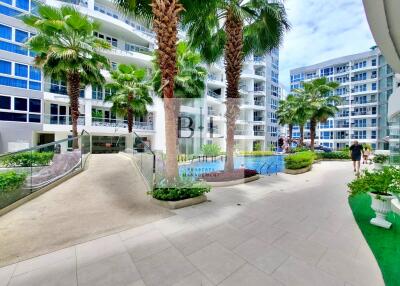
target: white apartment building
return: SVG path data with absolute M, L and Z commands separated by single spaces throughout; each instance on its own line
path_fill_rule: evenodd
M 30 30 L 18 19 L 18 15 L 31 12 L 36 7 L 31 0 L 1 0 L 0 5 L 0 100 L 0 153 L 12 151 L 50 142 L 71 136 L 71 122 L 68 97 L 65 83 L 44 77 L 42 72 L 32 65 L 33 53 L 24 49 L 23 44 L 35 31 Z M 252 151 L 257 142 L 265 149 L 267 144 L 276 142 L 278 136 L 275 112 L 279 98 L 278 72 L 279 54 L 275 49 L 271 54 L 263 56 L 253 56 L 246 59 L 243 70 L 241 84 L 242 101 L 240 118 L 238 119 L 235 139 L 238 149 Z M 151 69 L 151 54 L 156 45 L 154 33 L 134 19 L 122 15 L 109 0 L 72 0 L 64 1 L 44 0 L 46 4 L 57 7 L 68 4 L 77 7 L 81 13 L 86 14 L 101 23 L 100 30 L 95 35 L 108 41 L 112 46 L 112 50 L 103 52 L 111 61 L 114 68 L 120 63 L 131 64 Z M 226 82 L 222 62 L 208 67 L 209 73 L 207 83 L 206 96 L 192 105 L 182 107 L 182 113 L 197 114 L 200 121 L 199 125 L 209 127 L 200 129 L 200 141 L 196 137 L 183 141 L 188 145 L 181 148 L 181 152 L 198 153 L 203 143 L 217 142 L 224 150 L 226 131 L 224 114 L 225 110 L 224 100 Z M 119 135 L 127 133 L 126 119 L 117 117 L 111 110 L 111 103 L 104 102 L 105 96 L 111 92 L 103 87 L 90 85 L 82 88 L 80 102 L 80 116 L 78 129 L 90 132 L 93 136 L 93 145 L 102 144 L 108 140 L 111 144 L 117 140 Z M 148 116 L 135 118 L 134 131 L 150 144 L 153 150 L 165 151 L 164 113 L 162 101 L 158 97 L 154 97 L 154 104 L 148 107 L 149 111 Z M 105 71 L 106 79 L 110 79 L 109 73 Z
M 387 149 L 388 147 L 384 139 L 388 134 L 387 112 L 388 100 L 393 91 L 393 72 L 378 48 L 374 47 L 371 50 L 366 52 L 342 57 L 330 60 L 310 66 L 293 69 L 290 73 L 291 90 L 302 87 L 302 82 L 309 81 L 318 77 L 326 77 L 331 81 L 336 81 L 341 84 L 333 93 L 341 97 L 342 101 L 339 107 L 339 111 L 334 118 L 330 118 L 324 123 L 319 123 L 317 127 L 317 133 L 316 144 L 318 144 L 335 149 L 340 149 L 346 146 L 350 146 L 352 141 L 357 140 L 362 143 L 370 143 L 374 149 Z M 305 126 L 305 142 L 310 138 L 309 125 Z M 299 128 L 294 128 L 294 138 L 299 138 Z

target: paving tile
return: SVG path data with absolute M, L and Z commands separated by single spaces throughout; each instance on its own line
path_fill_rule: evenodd
M 253 238 L 236 247 L 233 251 L 239 255 L 251 264 L 255 266 L 259 269 L 269 274 L 271 273 L 283 263 L 289 256 L 287 253 L 272 246 L 267 243 L 256 238 Z
M 377 265 L 374 268 L 369 262 L 365 262 L 361 260 L 344 255 L 340 252 L 329 250 L 324 255 L 318 263 L 318 267 L 324 271 L 336 277 L 339 277 L 344 280 L 355 285 L 360 285 L 367 286 L 371 285 L 375 286 L 384 285 L 381 274 Z
M 10 265 L 0 268 L 0 286 L 7 286 L 15 270 L 16 266 L 16 264 L 11 264 L 13 265 Z
M 322 256 L 326 251 L 326 247 L 319 244 L 319 243 L 308 240 L 302 238 L 298 238 L 298 235 L 287 233 L 275 241 L 272 245 L 273 245 L 282 250 L 308 263 L 312 264 L 316 264 Z
M 285 285 L 289 286 L 293 285 L 300 286 L 343 286 L 344 281 L 336 278 L 318 269 L 314 266 L 312 266 L 294 257 L 291 257 L 283 263 L 272 275 L 275 278 L 280 281 Z
M 182 279 L 182 280 L 177 283 L 173 284 L 173 286 L 213 286 L 214 284 L 207 279 L 204 275 L 197 271 Z
M 91 264 L 82 267 L 78 267 L 77 273 L 78 277 L 78 282 L 79 286 L 106 286 L 110 285 L 117 286 L 125 286 L 140 280 L 140 276 L 137 270 L 130 257 L 128 253 L 120 254 L 115 256 L 109 257 Z
M 146 232 L 140 235 L 135 236 L 127 240 L 123 241 L 124 245 L 134 261 L 137 261 L 144 258 L 164 250 L 172 246 L 170 242 L 157 230 L 151 230 L 153 231 Z
M 104 237 L 82 244 L 76 246 L 76 250 L 77 262 L 79 267 L 84 265 L 93 263 L 107 257 L 113 256 L 118 254 L 125 253 L 126 250 L 119 236 L 117 235 L 112 235 Z
M 70 258 L 68 259 L 62 260 L 55 263 L 46 267 L 42 267 L 26 273 L 12 277 L 9 286 L 72 286 L 77 285 L 76 276 L 76 258 Z
M 214 283 L 217 284 L 226 278 L 246 262 L 231 251 L 225 248 L 218 243 L 215 242 L 202 249 L 188 256 L 188 259 L 205 275 Z
M 16 269 L 15 270 L 14 275 L 18 275 L 40 268 L 49 266 L 59 261 L 67 259 L 76 257 L 75 251 L 75 247 L 70 247 L 65 249 L 64 249 L 47 254 L 17 263 Z
M 238 215 L 234 218 L 227 221 L 227 225 L 228 224 L 238 229 L 241 229 L 246 226 L 255 221 L 256 219 L 253 217 L 242 214 L 241 214 L 239 215 Z
M 138 280 L 138 281 L 127 284 L 125 285 L 128 286 L 146 286 L 144 282 L 142 281 L 144 280 Z
M 241 286 L 245 285 L 258 286 L 276 286 L 283 285 L 270 276 L 259 270 L 253 266 L 248 264 L 246 264 L 231 275 L 219 285 L 222 286 Z
M 222 245 L 227 248 L 232 249 L 238 245 L 244 242 L 250 238 L 251 236 L 247 233 L 231 226 L 226 224 L 223 224 L 213 229 L 208 232 L 211 239 L 217 241 Z
M 257 233 L 256 237 L 270 244 L 272 243 L 287 233 L 286 231 L 279 228 L 273 227 L 274 226 L 269 226 L 269 227 L 265 229 L 261 229 L 261 231 Z
M 119 234 L 120 237 L 123 241 L 131 238 L 135 236 L 140 235 L 155 229 L 155 227 L 153 223 L 150 223 L 148 224 L 134 228 L 129 229 L 121 232 Z
M 176 216 L 169 217 L 158 221 L 154 223 L 155 228 L 157 228 L 161 233 L 165 235 L 169 235 L 179 231 L 186 227 L 189 224 L 185 218 L 176 215 Z
M 193 227 L 188 227 L 167 237 L 168 240 L 180 251 L 186 256 L 204 247 L 213 242 L 213 241 L 205 232 L 197 230 Z
M 173 247 L 164 250 L 163 251 L 143 259 L 136 263 L 138 269 L 140 273 L 143 280 L 147 286 L 155 286 L 172 285 L 180 281 L 187 276 L 195 271 L 195 269 L 191 263 L 176 249 Z
M 274 224 L 275 227 L 280 228 L 301 237 L 307 238 L 315 232 L 318 228 L 319 227 L 315 224 L 310 223 L 303 221 L 299 222 L 290 218 L 290 219 L 285 218 L 281 220 Z

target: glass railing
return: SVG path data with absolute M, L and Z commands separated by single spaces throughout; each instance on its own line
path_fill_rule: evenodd
M 118 119 L 104 118 L 92 118 L 92 126 L 112 127 L 114 128 L 118 127 L 119 128 L 128 128 L 128 124 L 127 120 Z M 150 122 L 142 122 L 137 121 L 133 122 L 133 129 L 142 130 L 153 130 L 153 124 Z
M 67 87 L 67 86 L 60 84 L 56 83 L 46 82 L 44 84 L 44 91 L 47 92 L 68 96 Z M 83 86 L 80 90 L 80 97 L 83 98 L 84 98 L 84 88 Z
M 119 146 L 119 150 L 127 156 L 131 158 L 144 178 L 148 185 L 149 190 L 153 189 L 155 182 L 156 158 L 156 154 L 152 151 L 150 147 L 149 142 L 144 141 L 139 135 L 133 132 L 129 134 L 120 135 L 117 145 Z
M 211 90 L 208 90 L 207 93 L 207 95 L 212 97 L 216 99 L 221 99 L 222 96 Z
M 61 125 L 72 125 L 72 117 L 69 115 L 59 115 L 45 114 L 44 117 L 44 124 Z M 85 125 L 85 116 L 80 116 L 79 115 L 77 124 L 82 126 Z
M 4 208 L 25 197 L 46 187 L 55 182 L 84 168 L 87 159 L 91 151 L 91 137 L 88 132 L 84 131 L 78 136 L 65 139 L 19 151 L 0 155 L 0 209 Z

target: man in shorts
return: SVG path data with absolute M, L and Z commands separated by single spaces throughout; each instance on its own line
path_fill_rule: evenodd
M 350 156 L 353 162 L 354 173 L 359 174 L 360 169 L 360 165 L 361 157 L 363 153 L 363 149 L 362 145 L 360 145 L 358 141 L 354 141 L 352 145 L 350 147 Z

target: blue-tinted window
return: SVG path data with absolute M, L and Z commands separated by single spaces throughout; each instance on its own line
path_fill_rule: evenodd
M 4 112 L 0 112 L 0 121 L 11 121 L 26 122 L 27 116 L 26 114 L 22 113 L 16 113 Z
M 15 97 L 14 100 L 14 109 L 20 111 L 27 111 L 27 99 L 25 98 L 19 98 Z
M 11 109 L 11 97 L 7 96 L 0 96 L 0 109 Z
M 29 114 L 29 122 L 40 123 L 40 115 L 34 114 Z
M 376 90 L 377 88 L 377 84 L 376 83 L 372 83 L 372 90 Z
M 16 7 L 17 7 L 24 10 L 29 11 L 29 0 L 16 0 Z
M 21 14 L 21 12 L 11 8 L 1 5 L 0 6 L 0 14 L 3 14 L 8 16 L 15 17 Z
M 0 2 L 2 2 L 7 4 L 12 5 L 12 0 L 0 0 Z
M 39 80 L 40 82 L 41 78 L 41 73 L 40 69 L 36 68 L 32 66 L 30 66 L 30 74 L 29 78 L 33 80 Z
M 11 40 L 12 38 L 12 31 L 11 27 L 10 27 L 3 25 L 0 24 L 0 37 L 6 39 Z
M 0 40 L 0 50 L 2 50 L 10 52 L 24 55 L 28 55 L 28 51 L 22 47 L 18 45 L 12 43 L 4 42 Z
M 23 31 L 16 29 L 15 32 L 15 40 L 16 42 L 25 43 L 29 37 L 29 36 L 28 32 Z
M 1 76 L 0 77 L 0 85 L 4 85 L 13 87 L 22 88 L 27 88 L 27 81 L 25 80 L 17 79 Z
M 40 113 L 41 111 L 41 101 L 38 99 L 29 99 L 29 111 L 31 112 L 35 112 Z
M 41 83 L 39 82 L 29 81 L 29 89 L 34 90 L 39 90 L 40 92 L 41 88 Z
M 28 77 L 28 66 L 26 65 L 15 63 L 15 76 L 26 77 Z
M 0 73 L 6 74 L 10 74 L 11 76 L 11 62 L 6 61 L 2 60 L 0 60 Z

